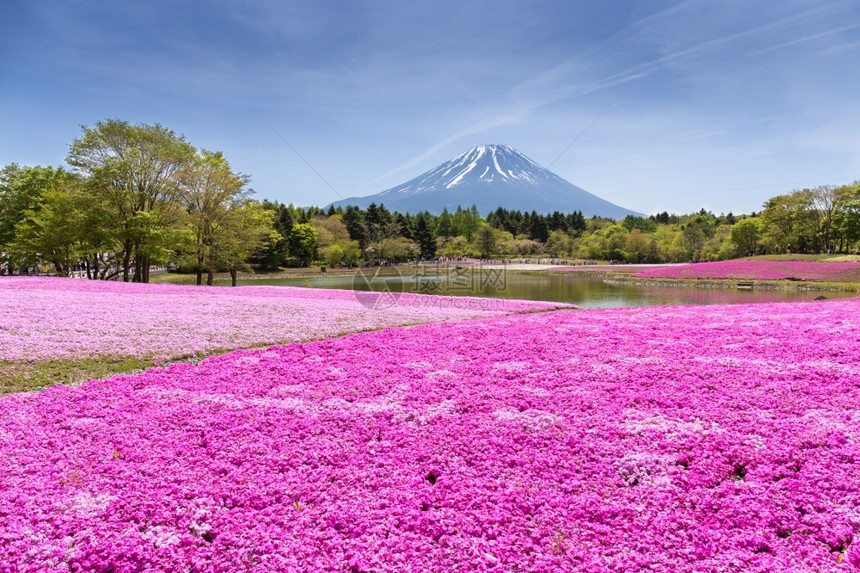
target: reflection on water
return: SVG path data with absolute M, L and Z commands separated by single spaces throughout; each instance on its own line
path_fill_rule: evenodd
M 351 273 L 301 279 L 255 280 L 238 284 L 296 286 L 335 289 L 405 292 L 459 296 L 480 296 L 500 298 L 538 300 L 572 303 L 582 307 L 604 308 L 667 305 L 699 305 L 798 301 L 810 301 L 823 294 L 819 292 L 744 290 L 725 288 L 664 287 L 609 284 L 599 278 L 578 276 L 573 273 L 564 275 L 520 274 L 508 272 L 501 279 L 497 276 L 488 277 L 485 270 L 469 276 L 454 276 L 450 273 L 446 274 L 387 276 L 364 276 L 356 281 Z M 851 293 L 826 292 L 825 297 L 855 296 Z

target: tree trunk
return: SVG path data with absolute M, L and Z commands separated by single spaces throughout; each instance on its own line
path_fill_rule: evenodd
M 133 247 L 133 242 L 130 240 L 124 242 L 122 254 L 122 264 L 123 282 L 129 282 L 130 278 L 130 272 L 132 263 Z
M 214 283 L 215 254 L 210 241 L 210 243 L 208 246 L 207 257 L 207 285 L 211 287 Z
M 202 283 L 202 279 L 204 258 L 202 250 L 197 253 L 196 270 L 196 285 L 201 287 Z
M 231 286 L 236 288 L 237 284 L 237 266 L 233 265 L 230 270 L 231 282 Z
M 145 283 L 149 283 L 149 273 L 150 259 L 147 255 L 141 254 L 136 254 L 134 258 L 135 262 L 135 268 L 133 282 Z

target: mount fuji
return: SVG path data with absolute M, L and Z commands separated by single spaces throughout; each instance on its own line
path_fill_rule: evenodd
M 501 207 L 510 210 L 541 213 L 581 211 L 585 217 L 597 216 L 617 219 L 640 214 L 609 202 L 576 186 L 533 161 L 512 147 L 505 145 L 478 145 L 431 170 L 407 182 L 374 195 L 348 198 L 333 203 L 334 207 L 352 205 L 365 208 L 372 203 L 384 204 L 388 210 L 413 213 L 427 211 L 438 215 L 445 207 L 453 211 L 458 205 L 466 209 L 474 203 L 482 215 Z

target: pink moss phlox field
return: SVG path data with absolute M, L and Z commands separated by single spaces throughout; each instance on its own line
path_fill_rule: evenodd
M 599 310 L 531 314 L 389 329 L 315 342 L 236 352 L 189 364 L 0 399 L 0 572 L 48 571 L 497 571 L 838 573 L 860 571 L 860 299 L 814 303 Z
M 790 261 L 777 261 L 750 259 L 739 259 L 726 261 L 697 263 L 675 266 L 663 267 L 642 271 L 631 276 L 645 278 L 684 278 L 717 279 L 771 280 L 786 279 L 790 278 L 813 281 L 827 281 L 860 282 L 860 263 L 852 262 Z
M 583 273 L 596 272 L 600 273 L 613 272 L 628 272 L 632 270 L 645 271 L 653 269 L 659 269 L 667 266 L 663 264 L 654 265 L 644 264 L 601 264 L 597 265 L 560 266 L 547 269 L 552 272 L 578 272 Z
M 161 285 L 51 278 L 0 277 L 0 360 L 15 361 L 84 357 L 121 356 L 166 358 L 193 355 L 225 348 L 233 349 L 256 345 L 324 338 L 344 333 L 405 324 L 540 310 L 569 306 L 565 304 L 458 297 L 433 297 L 402 293 L 391 307 L 384 299 L 374 308 L 377 293 L 284 287 L 243 287 L 237 288 Z

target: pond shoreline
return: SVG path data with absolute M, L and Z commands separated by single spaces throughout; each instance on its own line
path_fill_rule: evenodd
M 585 267 L 581 270 L 557 270 L 551 267 L 542 269 L 505 269 L 509 275 L 583 278 L 598 279 L 607 284 L 617 286 L 679 288 L 752 290 L 776 292 L 780 291 L 795 292 L 833 292 L 860 293 L 860 283 L 800 280 L 763 280 L 732 278 L 711 279 L 641 278 L 629 276 L 633 272 L 639 272 L 641 267 L 620 266 L 611 270 L 605 267 L 592 269 Z M 255 273 L 240 274 L 239 282 L 253 283 L 259 281 L 294 281 L 354 276 L 360 269 L 333 269 L 325 271 L 307 268 L 293 271 L 253 274 Z M 381 277 L 412 275 L 415 269 L 414 265 L 399 265 L 401 266 L 373 268 L 374 275 Z M 194 275 L 183 275 L 171 273 L 154 282 L 181 284 L 192 284 Z M 226 273 L 215 273 L 215 286 L 225 286 L 223 282 L 230 279 Z M 445 274 L 445 268 L 440 268 L 441 274 Z M 488 271 L 498 269 L 487 267 Z M 366 272 L 371 269 L 362 269 Z
M 607 284 L 658 287 L 717 289 L 744 289 L 774 291 L 823 292 L 860 292 L 860 285 L 853 283 L 838 283 L 803 281 L 762 281 L 739 279 L 671 279 L 667 278 L 655 279 L 613 277 L 602 280 Z

